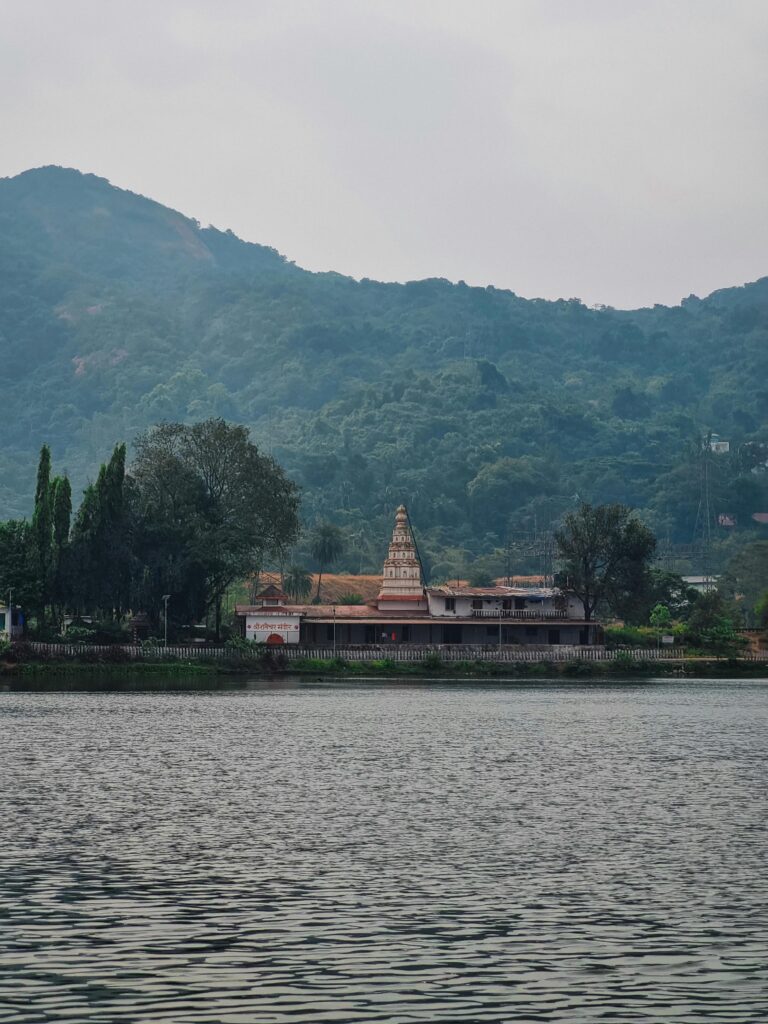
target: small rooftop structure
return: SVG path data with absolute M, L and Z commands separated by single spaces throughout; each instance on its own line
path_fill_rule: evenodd
M 257 608 L 266 607 L 276 608 L 283 607 L 291 602 L 289 597 L 278 587 L 274 584 L 269 584 L 254 597 L 253 607 Z

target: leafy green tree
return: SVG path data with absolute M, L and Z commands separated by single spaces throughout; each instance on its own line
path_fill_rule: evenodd
M 494 581 L 491 576 L 490 572 L 482 565 L 475 564 L 469 569 L 468 576 L 468 581 L 471 587 L 489 587 L 494 585 Z
M 718 591 L 735 601 L 749 613 L 758 601 L 768 585 L 768 540 L 759 540 L 745 546 L 730 559 L 718 584 Z
M 686 584 L 681 576 L 663 569 L 651 568 L 635 581 L 633 587 L 612 596 L 611 612 L 629 624 L 643 625 L 649 622 L 654 608 L 659 605 L 668 608 L 672 619 L 685 619 L 697 598 L 697 592 Z
M 13 590 L 13 602 L 27 608 L 39 607 L 41 596 L 36 543 L 30 525 L 24 520 L 10 520 L 5 522 L 0 522 L 0 600 L 7 601 L 9 591 Z
M 222 596 L 235 581 L 256 572 L 268 554 L 280 555 L 298 535 L 298 490 L 272 458 L 261 453 L 250 439 L 248 430 L 216 418 L 189 425 L 174 423 L 161 424 L 138 438 L 132 474 L 136 489 L 135 507 L 139 522 L 153 529 L 152 520 L 161 522 L 161 530 L 173 533 L 172 547 L 176 560 L 166 591 L 172 595 L 170 606 L 178 610 L 178 592 L 170 588 L 191 584 L 191 593 L 204 594 L 205 606 L 214 609 L 217 639 L 220 635 Z M 144 577 L 144 599 L 152 594 L 157 609 L 161 596 L 156 583 L 169 577 L 163 571 L 166 554 L 161 544 L 154 548 L 154 570 Z
M 554 485 L 552 469 L 543 460 L 529 456 L 517 458 L 504 457 L 493 462 L 484 464 L 467 486 L 467 494 L 470 501 L 474 521 L 487 526 L 489 519 L 498 531 L 503 531 L 508 523 L 511 512 L 524 506 L 533 499 L 549 493 Z
M 323 572 L 334 564 L 341 556 L 345 547 L 344 534 L 338 526 L 326 521 L 322 521 L 316 525 L 310 533 L 309 542 L 309 549 L 312 556 L 319 565 L 316 593 L 314 599 L 315 603 L 320 603 L 321 587 Z
M 651 611 L 649 618 L 650 625 L 661 631 L 665 628 L 669 627 L 672 621 L 670 610 L 666 605 L 661 604 L 657 604 Z
M 290 566 L 284 576 L 283 583 L 283 589 L 296 603 L 300 603 L 310 595 L 312 586 L 312 577 L 310 573 L 300 566 L 294 564 Z
M 598 605 L 604 601 L 609 604 L 633 589 L 643 579 L 656 544 L 655 538 L 650 530 L 633 516 L 629 508 L 619 505 L 592 506 L 583 502 L 578 510 L 566 516 L 562 528 L 555 533 L 555 540 L 566 585 L 582 602 L 585 620 L 591 620 Z
M 745 641 L 735 628 L 728 604 L 716 589 L 700 594 L 686 626 L 686 641 L 694 646 L 707 650 L 719 655 L 732 655 L 744 646 Z

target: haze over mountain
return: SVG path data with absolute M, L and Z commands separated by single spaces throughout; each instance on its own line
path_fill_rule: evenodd
M 360 565 L 375 568 L 393 507 L 407 500 L 429 555 L 448 564 L 461 546 L 478 554 L 502 544 L 509 532 L 547 525 L 580 498 L 634 504 L 659 534 L 680 542 L 692 540 L 701 493 L 700 466 L 693 448 L 710 430 L 731 441 L 731 453 L 718 459 L 712 483 L 712 516 L 727 513 L 738 525 L 721 529 L 729 541 L 766 530 L 751 515 L 768 510 L 766 459 L 768 404 L 768 278 L 666 307 L 627 311 L 587 307 L 577 300 L 527 300 L 510 292 L 436 279 L 393 285 L 301 270 L 270 247 L 248 243 L 86 173 L 48 166 L 0 181 L 0 352 L 5 416 L 0 456 L 0 519 L 29 513 L 38 446 L 48 440 L 58 467 L 68 469 L 77 491 L 95 471 L 113 444 L 160 420 L 219 416 L 245 423 L 304 488 L 304 515 L 311 520 L 323 515 L 348 527 Z

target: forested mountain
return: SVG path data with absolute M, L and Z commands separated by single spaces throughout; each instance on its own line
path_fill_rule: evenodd
M 329 518 L 349 531 L 347 567 L 377 570 L 395 505 L 406 500 L 428 556 L 443 569 L 503 545 L 509 534 L 547 527 L 580 499 L 633 504 L 660 537 L 687 544 L 702 527 L 700 504 L 707 470 L 711 530 L 730 547 L 768 533 L 752 516 L 768 508 L 768 278 L 676 306 L 628 311 L 587 307 L 578 300 L 528 300 L 506 291 L 434 279 L 393 285 L 301 270 L 268 247 L 249 244 L 95 177 L 48 166 L 0 181 L 0 359 L 4 416 L 0 446 L 0 519 L 30 512 L 37 449 L 48 440 L 57 466 L 68 471 L 77 492 L 118 440 L 128 440 L 153 422 L 221 416 L 251 426 L 255 439 L 278 458 L 302 488 L 304 519 Z M 701 458 L 702 441 L 711 431 L 730 441 L 730 454 Z

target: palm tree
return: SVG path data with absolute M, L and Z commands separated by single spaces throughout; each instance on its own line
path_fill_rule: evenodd
M 345 545 L 343 532 L 339 527 L 326 521 L 321 521 L 313 529 L 309 538 L 309 549 L 312 556 L 319 564 L 319 572 L 315 599 L 315 603 L 320 603 L 321 584 L 323 572 L 340 558 L 344 550 Z
M 304 568 L 297 565 L 291 565 L 288 569 L 284 576 L 283 583 L 283 588 L 288 595 L 297 603 L 308 597 L 311 591 L 312 585 L 312 577 Z

